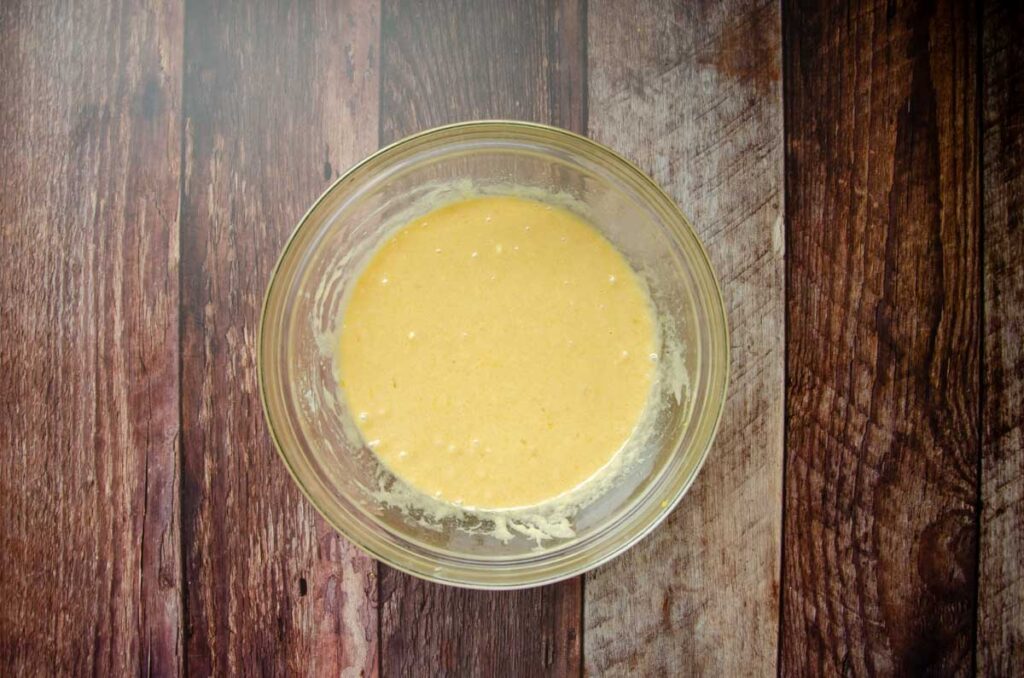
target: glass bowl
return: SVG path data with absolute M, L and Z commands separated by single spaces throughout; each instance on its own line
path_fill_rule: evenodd
M 494 589 L 534 586 L 578 575 L 622 553 L 661 522 L 692 484 L 710 448 L 723 407 L 729 367 L 728 331 L 719 285 L 695 232 L 673 201 L 649 178 L 617 153 L 588 139 L 560 129 L 524 122 L 478 121 L 440 127 L 406 138 L 377 152 L 340 177 L 313 205 L 292 234 L 271 276 L 263 308 L 257 348 L 260 391 L 269 428 L 280 455 L 306 497 L 338 531 L 378 560 L 413 575 L 445 584 Z M 486 518 L 452 517 L 433 523 L 388 501 L 380 486 L 397 482 L 360 440 L 336 383 L 331 351 L 344 300 L 367 255 L 390 231 L 445 200 L 469 194 L 506 193 L 513 189 L 577 210 L 620 250 L 649 287 L 664 333 L 659 364 L 678 367 L 672 379 L 663 379 L 655 425 L 639 444 L 639 454 L 612 486 L 569 517 L 571 530 L 542 541 L 514 531 L 499 537 L 485 529 Z

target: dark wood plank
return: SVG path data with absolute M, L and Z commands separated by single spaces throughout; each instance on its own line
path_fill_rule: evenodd
M 722 285 L 731 332 L 732 366 L 727 405 L 716 442 L 696 483 L 667 522 L 622 558 L 588 575 L 586 584 L 584 652 L 589 675 L 773 675 L 776 671 L 783 451 L 783 139 L 780 20 L 779 4 L 766 0 L 733 0 L 723 3 L 674 3 L 664 0 L 629 3 L 600 0 L 589 4 L 590 126 L 593 136 L 628 155 L 665 187 L 691 218 L 707 248 Z
M 144 0 L 126 5 L 11 2 L 0 6 L 0 266 L 0 577 L 0 675 L 180 673 L 182 660 L 178 488 L 178 227 L 182 14 L 178 0 Z
M 578 131 L 585 130 L 584 19 L 582 6 L 576 2 L 477 2 L 470 0 L 442 3 L 384 0 L 382 14 L 381 143 L 387 143 L 419 130 L 458 120 L 481 118 L 514 118 L 550 123 Z M 380 599 L 382 671 L 387 675 L 575 675 L 579 674 L 581 583 L 579 579 L 539 589 L 495 593 L 461 590 L 430 584 L 382 566 Z
M 257 389 L 255 343 L 262 295 L 283 242 L 307 207 L 337 173 L 376 148 L 378 93 L 377 50 L 379 16 L 376 4 L 347 0 L 298 3 L 241 1 L 209 3 L 197 1 L 187 4 L 185 40 L 185 164 L 182 215 L 182 299 L 183 537 L 187 583 L 188 669 L 193 675 L 276 674 L 368 675 L 376 673 L 375 564 L 326 526 L 293 485 L 266 432 Z
M 536 121 L 583 133 L 586 127 L 585 26 L 584 5 L 577 0 L 548 0 L 544 2 L 450 0 L 446 2 L 421 3 L 410 0 L 383 0 L 382 11 L 381 143 L 389 143 L 419 130 L 458 121 L 485 118 L 499 118 Z
M 388 676 L 578 676 L 580 672 L 580 616 L 581 594 L 579 580 L 517 592 L 491 592 L 471 591 L 427 583 L 381 565 L 381 652 L 382 674 Z
M 982 505 L 981 523 L 977 663 L 981 675 L 1003 676 L 1024 675 L 1024 418 L 1024 210 L 1024 8 L 1012 2 L 985 2 L 982 51 L 983 93 L 983 128 L 984 316 Z
M 786 73 L 789 357 L 784 539 L 782 671 L 789 675 L 849 674 L 964 675 L 973 671 L 978 519 L 980 288 L 977 93 L 977 15 L 966 3 L 943 0 L 936 2 L 785 3 Z

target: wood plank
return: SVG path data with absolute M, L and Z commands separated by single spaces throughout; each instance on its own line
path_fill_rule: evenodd
M 196 2 L 187 4 L 185 40 L 185 159 L 182 228 L 182 301 L 183 533 L 187 582 L 188 670 L 195 675 L 276 674 L 369 675 L 377 673 L 376 565 L 328 527 L 294 486 L 267 433 L 257 391 L 255 345 L 261 301 L 273 265 L 288 234 L 308 206 L 336 175 L 377 147 L 379 8 L 371 2 L 323 0 L 292 5 L 268 1 Z
M 797 675 L 873 674 L 964 675 L 973 670 L 978 500 L 980 295 L 977 92 L 977 16 L 967 3 L 940 2 L 858 2 L 825 6 L 786 1 L 788 287 L 789 351 L 782 672 Z
M 381 143 L 389 143 L 420 130 L 457 121 L 485 118 L 499 118 L 534 121 L 582 132 L 586 129 L 585 8 L 578 0 L 552 0 L 544 4 L 520 0 L 485 3 L 461 0 L 449 3 L 418 3 L 411 0 L 383 0 L 382 11 Z
M 0 675 L 131 675 L 157 669 L 167 676 L 180 673 L 182 660 L 178 491 L 178 228 L 182 14 L 178 0 L 144 0 L 118 9 L 107 3 L 2 3 L 0 12 L 0 224 L 0 590 Z
M 702 675 L 769 675 L 775 673 L 780 555 L 783 400 L 783 180 L 780 16 L 777 3 L 734 0 L 723 3 L 674 4 L 663 0 L 627 4 L 601 0 L 589 6 L 590 126 L 593 137 L 623 152 L 669 191 L 691 219 L 707 247 L 724 292 L 732 343 L 731 381 L 724 416 L 714 447 L 695 485 L 664 524 L 626 555 L 587 576 L 585 609 L 585 657 L 589 675 L 676 675 L 681 671 Z
M 983 92 L 983 135 L 984 307 L 982 508 L 981 521 L 977 665 L 979 674 L 998 676 L 1024 675 L 1024 425 L 1021 414 L 1024 409 L 1024 265 L 1024 92 L 1024 9 L 1009 2 L 985 3 L 982 52 Z
M 445 4 L 385 0 L 382 11 L 381 143 L 388 143 L 415 131 L 454 121 L 478 118 L 514 118 L 548 123 L 579 131 L 585 129 L 584 18 L 582 5 L 574 1 L 539 3 L 525 1 L 482 3 L 469 0 Z M 495 593 L 455 589 L 431 584 L 382 566 L 380 599 L 382 671 L 388 675 L 579 675 L 581 583 L 579 579 L 533 590 Z

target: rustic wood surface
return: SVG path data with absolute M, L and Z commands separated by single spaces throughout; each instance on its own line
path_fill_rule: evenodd
M 981 492 L 982 508 L 981 515 L 977 665 L 983 675 L 1024 676 L 1024 461 L 1024 265 L 1024 10 L 1011 8 L 1009 4 L 990 3 L 985 7 L 982 46 L 983 68 L 982 93 L 984 241 L 984 305 L 983 408 Z
M 587 576 L 583 649 L 587 672 L 593 675 L 676 675 L 682 666 L 704 675 L 766 675 L 776 673 L 781 548 L 783 433 L 783 124 L 782 120 L 780 10 L 774 2 L 673 3 L 661 0 L 632 3 L 592 0 L 589 5 L 589 119 L 591 136 L 625 153 L 671 193 L 693 222 L 708 250 L 723 289 L 731 336 L 732 356 L 728 399 L 714 447 L 694 486 L 665 524 L 626 555 Z
M 121 11 L 111 5 L 72 8 L 65 3 L 2 3 L 0 11 L 0 469 L 0 674 L 50 672 L 105 675 L 142 673 L 156 665 L 173 674 L 180 668 L 182 652 L 178 451 L 178 179 L 180 160 L 182 9 L 178 2 L 154 0 Z
M 451 675 L 1024 675 L 1024 234 L 1024 11 L 1007 2 L 883 2 L 522 0 L 245 0 L 145 0 L 54 3 L 0 2 L 0 599 L 0 675 L 96 674 Z M 485 116 L 551 122 L 609 143 L 649 171 L 693 218 L 722 281 L 732 333 L 732 381 L 721 431 L 700 478 L 669 521 L 622 558 L 574 581 L 522 592 L 481 593 L 430 585 L 376 564 L 327 527 L 292 484 L 266 433 L 255 381 L 255 331 L 268 274 L 293 224 L 331 180 L 380 144 L 437 124 Z
M 957 1 L 882 6 L 869 2 L 825 7 L 786 5 L 787 45 L 788 400 L 781 670 L 787 674 L 963 675 L 972 672 L 977 574 L 979 431 L 980 280 L 976 13 Z

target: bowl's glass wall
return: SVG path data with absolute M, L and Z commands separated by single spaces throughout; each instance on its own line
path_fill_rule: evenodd
M 398 568 L 435 580 L 480 587 L 514 587 L 561 579 L 605 561 L 641 537 L 671 509 L 692 481 L 711 443 L 722 405 L 728 367 L 728 340 L 720 294 L 708 261 L 691 228 L 671 201 L 635 168 L 601 146 L 560 130 L 525 124 L 489 122 L 441 128 L 404 141 L 370 158 L 336 183 L 304 218 L 278 264 L 266 301 L 259 345 L 261 385 L 267 414 L 279 451 L 308 497 L 334 526 L 368 551 Z M 676 325 L 690 382 L 680 401 L 669 397 L 640 460 L 613 489 L 582 509 L 574 519 L 575 539 L 546 542 L 542 552 L 526 537 L 503 542 L 483 534 L 470 534 L 451 525 L 431 530 L 374 498 L 379 468 L 375 455 L 354 441 L 351 419 L 337 393 L 331 360 L 321 346 L 337 325 L 345 295 L 367 254 L 391 230 L 415 216 L 416 209 L 466 190 L 504 192 L 510 185 L 560 195 L 565 204 L 580 212 L 619 248 L 648 284 L 659 315 Z

